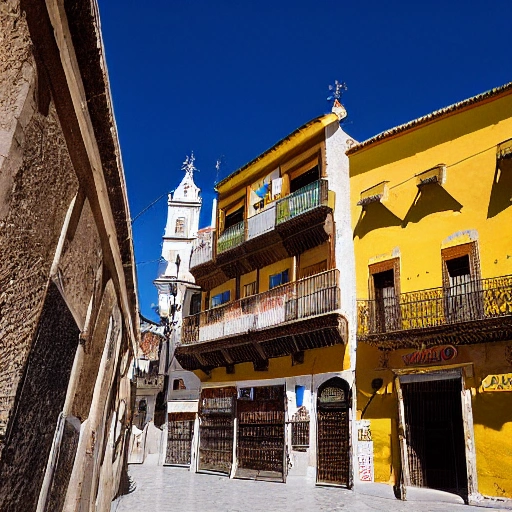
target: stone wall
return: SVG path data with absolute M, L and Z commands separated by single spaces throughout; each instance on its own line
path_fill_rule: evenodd
M 34 510 L 40 512 L 108 510 L 126 469 L 127 440 L 131 422 L 131 390 L 128 374 L 138 336 L 138 315 L 130 218 L 99 28 L 96 0 L 78 0 L 65 6 L 57 0 L 3 0 L 0 6 L 0 511 Z

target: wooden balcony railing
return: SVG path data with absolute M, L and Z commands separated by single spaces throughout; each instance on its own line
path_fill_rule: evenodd
M 287 196 L 277 201 L 276 208 L 276 225 L 283 223 L 306 212 L 323 204 L 327 204 L 328 192 L 328 184 L 326 180 L 320 180 L 310 184 Z
M 404 293 L 396 297 L 391 297 L 380 300 L 359 300 L 357 304 L 358 310 L 358 336 L 416 329 L 422 329 L 476 320 L 480 320 L 512 315 L 512 275 L 472 281 L 447 288 L 436 288 L 412 292 Z
M 254 330 L 269 328 L 284 323 L 336 311 L 340 306 L 339 272 L 336 268 L 306 278 L 277 287 L 269 291 L 235 301 L 185 318 L 183 322 L 181 343 L 186 345 L 220 339 Z
M 217 243 L 217 253 L 221 253 L 238 246 L 244 242 L 245 238 L 245 225 L 244 220 L 238 223 L 224 230 L 224 231 L 219 237 Z
M 192 249 L 190 261 L 190 266 L 191 268 L 205 263 L 213 259 L 214 231 L 212 231 L 195 240 Z

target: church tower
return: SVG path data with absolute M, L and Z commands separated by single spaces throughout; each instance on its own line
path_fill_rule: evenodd
M 161 260 L 157 278 L 154 282 L 158 290 L 158 308 L 159 316 L 168 327 L 174 331 L 174 335 L 179 337 L 184 310 L 189 312 L 191 298 L 195 295 L 186 291 L 198 288 L 194 283 L 194 279 L 189 270 L 190 256 L 193 242 L 197 237 L 202 200 L 200 196 L 200 190 L 194 182 L 193 175 L 196 170 L 194 163 L 195 158 L 192 152 L 191 157 L 187 156 L 182 166 L 185 175 L 179 185 L 173 193 L 169 193 L 167 221 L 163 238 Z

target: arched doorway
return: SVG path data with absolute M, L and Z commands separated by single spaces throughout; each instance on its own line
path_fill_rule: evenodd
M 331 484 L 349 487 L 350 483 L 349 413 L 350 405 L 350 389 L 348 383 L 338 376 L 327 381 L 320 386 L 317 393 L 317 484 Z

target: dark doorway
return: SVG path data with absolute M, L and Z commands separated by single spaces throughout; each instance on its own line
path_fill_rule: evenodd
M 375 306 L 375 332 L 388 332 L 398 330 L 400 321 L 400 313 L 398 299 L 395 289 L 394 269 L 390 269 L 385 271 L 376 273 L 372 275 L 373 279 Z
M 244 219 L 244 208 L 242 205 L 242 207 L 226 216 L 225 219 L 224 226 L 224 230 L 225 230 L 243 221 Z
M 318 164 L 311 169 L 302 174 L 296 178 L 290 181 L 290 194 L 312 183 L 319 180 L 320 176 L 319 173 L 319 169 Z
M 460 377 L 451 379 L 406 383 L 402 385 L 406 430 L 407 447 L 410 481 L 413 486 L 432 488 L 455 493 L 467 500 L 467 476 L 461 396 L 462 387 Z
M 347 382 L 339 378 L 333 378 L 326 382 L 318 388 L 317 409 L 317 484 L 333 484 L 350 487 L 349 415 L 349 397 L 350 391 Z

